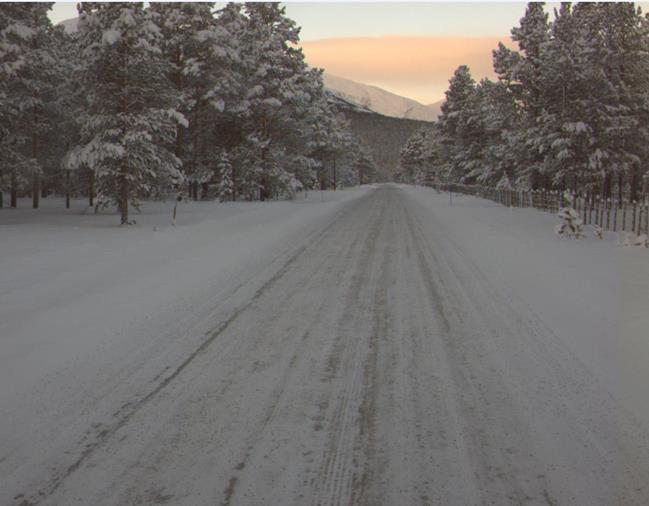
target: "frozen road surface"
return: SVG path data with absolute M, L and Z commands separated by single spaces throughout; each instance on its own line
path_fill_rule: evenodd
M 18 443 L 3 442 L 0 456 L 1 504 L 94 505 L 482 505 L 649 505 L 649 443 L 645 423 L 633 417 L 542 318 L 471 260 L 480 252 L 466 250 L 439 226 L 436 217 L 407 190 L 394 185 L 379 187 L 345 203 L 268 269 L 254 290 L 235 289 L 225 302 L 214 302 L 198 339 L 189 339 L 172 353 L 160 344 L 113 365 L 103 387 L 77 386 L 64 412 L 27 403 L 16 408 L 41 420 L 27 423 L 41 439 L 35 444 L 28 431 L 14 425 Z M 53 391 L 75 381 L 71 373 L 52 374 L 43 388 Z M 92 377 L 92 371 L 78 371 L 79 377 Z M 209 292 L 201 298 L 209 306 Z M 185 259 L 191 263 L 190 244 Z M 2 437 L 11 437 L 5 425 Z

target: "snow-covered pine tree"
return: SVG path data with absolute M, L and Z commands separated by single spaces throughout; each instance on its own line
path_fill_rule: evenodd
M 588 168 L 592 176 L 592 191 L 597 192 L 604 186 L 604 195 L 609 194 L 612 180 L 617 178 L 620 191 L 627 181 L 633 198 L 637 197 L 641 172 L 645 170 L 641 162 L 647 155 L 648 134 L 646 102 L 648 95 L 649 56 L 647 30 L 647 21 L 631 4 L 613 3 L 609 4 L 579 4 L 575 6 L 573 14 L 580 29 L 580 56 L 578 70 L 581 78 L 585 84 L 582 101 L 584 110 L 588 111 L 588 121 L 590 140 L 588 147 Z
M 49 46 L 52 28 L 47 13 L 52 3 L 5 3 L 0 10 L 0 99 L 2 103 L 0 115 L 0 188 L 8 184 L 10 191 L 11 207 L 16 207 L 19 186 L 26 187 L 28 179 L 32 180 L 33 207 L 39 207 L 41 161 L 38 154 L 42 152 L 40 144 L 44 135 L 51 128 L 48 124 L 45 109 L 56 81 L 54 60 Z
M 172 152 L 177 124 L 187 125 L 185 118 L 176 109 L 178 100 L 174 89 L 168 79 L 168 67 L 160 52 L 161 33 L 150 12 L 146 11 L 141 3 L 80 3 L 79 36 L 84 65 L 79 77 L 87 100 L 87 109 L 82 121 L 82 142 L 73 153 L 73 162 L 77 165 L 85 164 L 93 170 L 101 204 L 115 203 L 119 208 L 122 224 L 129 224 L 129 202 L 137 207 L 140 198 L 160 189 L 176 185 L 181 181 L 180 161 Z
M 367 148 L 363 145 L 359 145 L 359 148 L 356 152 L 356 158 L 353 164 L 353 168 L 357 175 L 358 184 L 363 185 L 375 182 L 378 170 L 375 161 Z
M 467 154 L 472 143 L 477 140 L 478 132 L 473 121 L 476 88 L 474 80 L 471 76 L 469 68 L 464 64 L 457 68 L 449 82 L 449 87 L 446 93 L 446 99 L 441 108 L 442 113 L 438 121 L 438 127 L 444 152 L 443 157 L 445 161 L 444 171 L 451 180 L 460 181 L 468 170 L 467 163 Z
M 428 162 L 427 150 L 428 146 L 428 141 L 427 137 L 428 133 L 426 129 L 420 129 L 411 136 L 403 147 L 400 153 L 400 173 L 402 181 L 420 185 L 424 183 L 425 176 Z
M 274 3 L 246 3 L 245 10 L 248 20 L 241 38 L 241 50 L 246 109 L 241 115 L 245 118 L 243 129 L 250 158 L 249 162 L 254 161 L 255 169 L 247 173 L 258 179 L 255 183 L 259 191 L 259 199 L 265 200 L 282 190 L 283 181 L 290 180 L 284 174 L 286 163 L 296 152 L 296 146 L 303 137 L 304 120 L 308 115 L 315 98 L 312 93 L 322 91 L 320 72 L 308 71 L 302 51 L 297 45 L 299 41 L 299 31 L 294 22 L 285 16 L 285 9 Z
M 544 84 L 542 80 L 543 50 L 549 38 L 548 16 L 544 9 L 544 3 L 530 2 L 523 17 L 520 21 L 520 26 L 512 28 L 511 37 L 519 46 L 519 52 L 506 50 L 502 44 L 494 55 L 494 67 L 502 82 L 506 82 L 515 99 L 520 103 L 522 112 L 522 123 L 516 126 L 520 134 L 512 136 L 512 141 L 516 142 L 517 151 L 523 158 L 518 160 L 519 170 L 518 178 L 521 186 L 531 185 L 533 187 L 541 186 L 546 187 L 550 185 L 550 178 L 543 173 L 543 157 L 538 146 L 539 134 L 537 126 L 537 119 L 542 112 L 544 101 Z
M 205 184 L 215 177 L 215 167 L 213 161 L 222 149 L 232 148 L 226 136 L 219 135 L 225 130 L 221 125 L 238 112 L 239 84 L 238 66 L 239 61 L 238 44 L 241 35 L 233 24 L 241 20 L 237 17 L 241 10 L 229 5 L 215 17 L 212 3 L 154 3 L 151 7 L 157 22 L 161 27 L 164 40 L 163 48 L 165 56 L 171 65 L 170 79 L 180 97 L 180 110 L 189 122 L 188 128 L 179 127 L 174 152 L 183 162 L 183 168 L 189 187 L 189 193 L 194 199 L 198 199 L 198 187 Z
M 484 78 L 477 88 L 479 123 L 481 129 L 478 158 L 474 164 L 474 170 L 469 176 L 479 183 L 492 186 L 505 177 L 512 182 L 518 169 L 519 154 L 525 147 L 521 139 L 520 131 L 516 127 L 520 122 L 520 114 L 511 94 L 502 82 L 492 82 Z
M 310 112 L 309 121 L 304 122 L 304 126 L 302 130 L 305 134 L 308 155 L 318 161 L 319 171 L 320 187 L 324 189 L 330 186 L 335 189 L 341 186 L 341 169 L 347 166 L 349 157 L 353 144 L 349 121 L 340 113 L 336 113 L 324 98 L 316 101 Z
M 81 174 L 85 176 L 89 175 L 89 170 L 75 171 L 73 167 L 68 166 L 68 151 L 79 143 L 80 126 L 78 121 L 82 115 L 85 102 L 85 97 L 78 85 L 76 78 L 80 69 L 79 45 L 75 41 L 77 33 L 67 34 L 62 26 L 56 26 L 53 33 L 52 42 L 53 53 L 59 78 L 53 94 L 54 100 L 49 104 L 52 115 L 51 123 L 56 126 L 50 133 L 47 140 L 48 150 L 45 156 L 53 163 L 50 168 L 53 186 L 55 191 L 66 195 L 66 207 L 70 207 L 70 199 L 74 189 L 80 189 L 84 186 L 89 186 L 86 181 L 82 181 Z
M 183 162 L 182 170 L 189 187 L 189 196 L 198 199 L 198 187 L 200 183 L 211 178 L 211 171 L 205 169 L 200 151 L 201 139 L 207 132 L 205 116 L 209 104 L 205 97 L 205 91 L 212 83 L 210 69 L 207 61 L 209 52 L 210 34 L 215 26 L 215 20 L 212 14 L 213 3 L 171 2 L 167 3 L 153 2 L 149 8 L 162 33 L 161 46 L 165 59 L 169 62 L 168 76 L 179 98 L 178 109 L 188 121 L 188 128 L 178 124 L 173 153 Z
M 247 96 L 245 73 L 249 66 L 246 56 L 246 32 L 248 23 L 243 4 L 231 2 L 217 12 L 216 25 L 219 40 L 224 42 L 213 46 L 225 52 L 226 59 L 221 58 L 219 68 L 220 76 L 209 93 L 214 100 L 222 100 L 223 109 L 212 106 L 210 120 L 214 126 L 211 145 L 216 149 L 224 149 L 229 152 L 233 178 L 233 199 L 236 200 L 240 194 L 246 193 L 242 186 L 244 179 L 244 165 L 246 165 L 244 140 L 246 133 L 245 126 L 250 116 L 250 105 Z
M 550 38 L 544 46 L 541 56 L 540 78 L 544 88 L 544 97 L 543 108 L 537 119 L 538 137 L 536 144 L 544 158 L 543 164 L 545 173 L 551 177 L 553 184 L 576 189 L 585 176 L 587 169 L 587 149 L 590 129 L 587 112 L 584 108 L 584 100 L 586 92 L 584 78 L 578 70 L 578 62 L 580 57 L 579 26 L 570 4 L 563 3 L 559 11 L 555 10 L 554 20 L 550 26 Z
M 218 168 L 220 177 L 219 186 L 219 200 L 222 202 L 234 200 L 234 189 L 232 165 L 229 160 L 227 152 L 223 151 L 219 159 Z

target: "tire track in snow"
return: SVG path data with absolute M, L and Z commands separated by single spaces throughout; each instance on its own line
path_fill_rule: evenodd
M 446 311 L 452 330 L 442 341 L 457 396 L 460 417 L 476 479 L 484 501 L 559 504 L 577 502 L 587 504 L 647 504 L 646 492 L 633 483 L 647 483 L 647 435 L 637 428 L 631 429 L 616 403 L 608 396 L 592 375 L 534 313 L 487 277 L 455 241 L 452 232 L 444 229 L 427 212 L 426 219 L 433 222 L 426 233 L 417 212 L 425 212 L 417 203 L 410 203 L 411 222 L 422 243 L 426 263 L 436 266 L 432 281 L 444 295 L 441 308 Z
M 304 348 L 310 338 L 315 326 L 321 321 L 323 315 L 331 302 L 325 298 L 322 298 L 314 315 L 303 334 L 300 345 L 293 354 L 289 362 L 289 367 L 283 377 L 281 384 L 269 405 L 269 413 L 263 419 L 258 429 L 254 430 L 251 435 L 242 446 L 247 449 L 240 463 L 235 466 L 234 471 L 227 488 L 224 492 L 223 506 L 232 504 L 239 481 L 239 475 L 241 471 L 248 468 L 248 462 L 255 453 L 258 445 L 265 437 L 273 424 L 277 414 L 281 411 L 284 403 L 284 393 L 286 388 L 290 383 L 290 377 L 297 373 L 296 365 L 300 358 L 304 358 Z M 343 245 L 345 249 L 341 254 L 338 260 L 333 262 L 331 256 L 326 256 L 322 262 L 322 267 L 327 270 L 329 276 L 338 279 L 349 268 L 347 262 L 352 260 L 358 254 L 357 250 L 361 242 L 365 243 L 367 239 L 364 234 L 357 233 L 349 244 Z M 311 249 L 316 250 L 331 240 L 324 234 L 317 243 Z M 300 291 L 306 289 L 301 285 L 295 297 L 300 297 Z M 346 218 L 351 220 L 356 219 L 351 212 Z
M 506 385 L 496 369 L 482 365 L 480 358 L 486 354 L 479 350 L 479 339 L 484 334 L 465 317 L 465 311 L 478 312 L 469 297 L 449 305 L 449 295 L 457 296 L 457 278 L 448 283 L 443 280 L 448 261 L 448 254 L 442 258 L 424 236 L 421 224 L 409 210 L 405 217 L 408 229 L 415 242 L 417 264 L 426 288 L 429 302 L 441 327 L 437 337 L 443 345 L 443 350 L 456 398 L 454 402 L 459 421 L 463 425 L 464 451 L 468 451 L 478 489 L 483 501 L 531 502 L 538 501 L 542 496 L 542 490 L 532 490 L 518 478 L 517 465 L 510 457 L 507 434 L 519 433 L 517 440 L 524 447 L 525 437 L 519 437 L 525 425 L 515 405 L 509 402 Z M 499 408 L 508 414 L 494 419 L 491 406 L 496 399 L 502 403 Z M 434 277 L 431 268 L 434 264 L 439 270 Z M 524 449 L 531 455 L 529 448 Z
M 39 488 L 36 494 L 21 494 L 17 496 L 25 506 L 35 505 L 53 495 L 65 481 L 79 469 L 95 451 L 102 447 L 117 431 L 123 427 L 145 406 L 162 391 L 172 383 L 198 356 L 206 351 L 231 325 L 245 311 L 249 308 L 282 277 L 286 274 L 297 259 L 315 243 L 316 243 L 341 221 L 344 219 L 349 209 L 358 203 L 352 202 L 345 205 L 343 209 L 326 225 L 321 229 L 311 233 L 293 252 L 288 253 L 288 257 L 280 266 L 276 272 L 259 287 L 255 291 L 249 300 L 233 310 L 230 316 L 207 333 L 207 338 L 176 367 L 147 394 L 138 400 L 126 402 L 112 415 L 119 419 L 108 426 L 103 426 L 93 442 L 87 443 L 74 462 L 66 467 L 62 473 L 55 471 L 53 476 L 45 486 Z M 255 280 L 249 280 L 235 288 L 234 292 L 240 289 L 247 283 Z M 359 199 L 361 202 L 371 197 L 371 193 Z
M 327 425 L 329 437 L 316 480 L 312 505 L 319 506 L 349 504 L 352 493 L 354 465 L 354 443 L 357 437 L 359 409 L 365 359 L 364 354 L 367 344 L 364 338 L 357 338 L 364 333 L 362 328 L 358 326 L 359 305 L 364 300 L 362 296 L 375 266 L 374 261 L 377 251 L 377 243 L 385 217 L 385 207 L 377 195 L 374 206 L 378 208 L 378 214 L 372 218 L 368 234 L 353 270 L 353 281 L 345 298 L 347 302 L 338 324 L 337 338 L 327 362 L 328 366 L 324 380 L 334 385 L 339 370 L 345 374 L 342 392 L 331 392 L 337 395 L 334 411 L 327 421 Z M 349 336 L 349 323 L 354 323 L 355 336 Z M 320 402 L 322 412 L 328 407 L 330 401 Z M 343 367 L 348 361 L 352 363 L 349 371 Z M 354 345 L 349 346 L 356 336 Z

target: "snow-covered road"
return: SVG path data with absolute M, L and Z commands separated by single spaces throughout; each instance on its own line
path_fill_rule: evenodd
M 360 194 L 311 220 L 311 235 L 294 232 L 292 245 L 255 264 L 257 275 L 230 283 L 231 290 L 212 299 L 205 284 L 204 305 L 166 330 L 166 337 L 150 336 L 147 345 L 129 343 L 127 335 L 91 349 L 81 360 L 51 366 L 51 373 L 24 387 L 3 388 L 0 452 L 0 504 L 97 505 L 174 504 L 189 505 L 434 505 L 509 504 L 646 505 L 649 501 L 649 440 L 646 421 L 633 416 L 559 334 L 497 277 L 488 275 L 475 261 L 475 254 L 448 233 L 417 193 L 391 184 Z M 23 364 L 31 353 L 8 340 L 14 364 Z M 101 353 L 125 360 L 109 367 Z M 15 399 L 40 390 L 48 398 Z M 145 322 L 137 321 L 137 336 L 147 335 Z

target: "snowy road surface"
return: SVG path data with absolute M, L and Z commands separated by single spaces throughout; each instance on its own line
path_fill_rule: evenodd
M 2 439 L 0 443 L 0 504 L 97 505 L 167 504 L 200 505 L 470 505 L 474 504 L 611 505 L 649 505 L 649 443 L 646 421 L 632 415 L 551 327 L 497 278 L 486 275 L 473 259 L 480 252 L 468 251 L 439 225 L 436 215 L 419 202 L 417 194 L 393 185 L 356 195 L 313 224 L 312 233 L 276 255 L 258 274 L 212 300 L 204 293 L 205 308 L 192 321 L 170 326 L 165 338 L 153 336 L 148 347 L 131 345 L 133 353 L 108 367 L 102 357 L 120 354 L 100 346 L 24 388 L 15 388 L 2 398 Z M 14 363 L 28 360 L 15 345 Z M 126 339 L 109 342 L 129 351 Z

